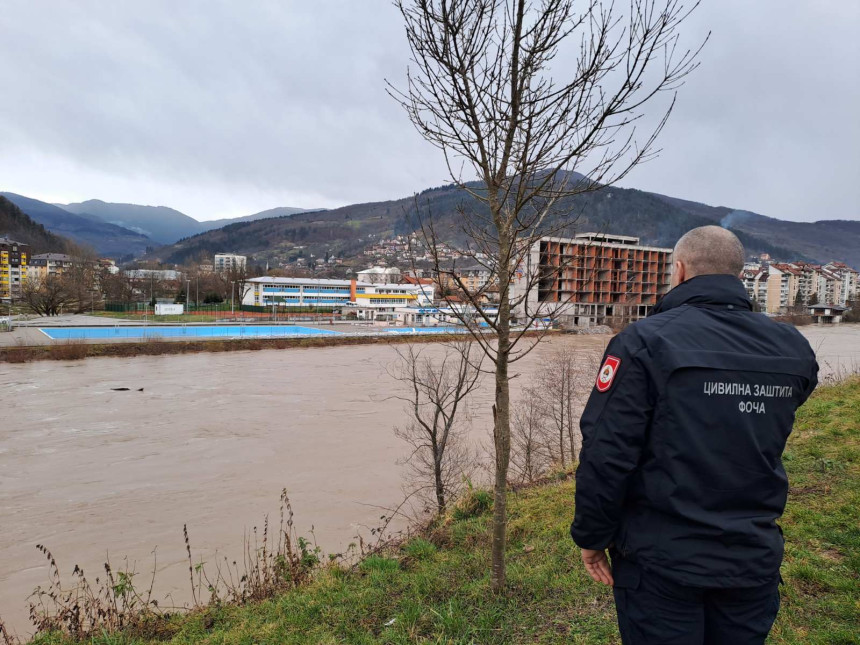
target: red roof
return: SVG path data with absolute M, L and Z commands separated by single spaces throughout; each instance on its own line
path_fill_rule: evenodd
M 403 276 L 403 282 L 408 284 L 421 285 L 430 285 L 434 284 L 433 279 L 429 278 L 418 278 L 410 276 Z

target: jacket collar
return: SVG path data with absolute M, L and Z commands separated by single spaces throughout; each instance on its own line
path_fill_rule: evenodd
M 652 309 L 649 315 L 660 313 L 684 305 L 726 308 L 735 308 L 745 310 L 752 310 L 752 305 L 742 282 L 734 276 L 718 274 L 708 274 L 694 277 L 682 283 L 667 293 Z

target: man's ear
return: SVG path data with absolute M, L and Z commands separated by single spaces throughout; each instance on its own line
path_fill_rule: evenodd
M 686 268 L 683 262 L 679 260 L 675 260 L 673 268 L 672 283 L 672 287 L 678 286 L 686 280 Z

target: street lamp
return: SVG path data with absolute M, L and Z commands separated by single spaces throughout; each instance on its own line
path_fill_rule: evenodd
M 234 314 L 234 302 L 235 282 L 237 281 L 231 281 L 231 316 L 235 315 Z

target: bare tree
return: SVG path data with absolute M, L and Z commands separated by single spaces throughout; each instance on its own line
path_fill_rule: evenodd
M 33 277 L 27 280 L 22 286 L 21 295 L 28 307 L 36 314 L 46 316 L 54 316 L 59 314 L 64 307 L 74 304 L 73 293 L 69 288 L 66 280 L 60 275 L 48 274 L 43 277 Z
M 511 439 L 511 467 L 521 482 L 531 483 L 540 477 L 546 470 L 550 462 L 549 454 L 546 449 L 546 437 L 545 416 L 543 404 L 539 391 L 533 387 L 526 387 L 517 403 L 512 414 Z
M 402 105 L 419 133 L 443 152 L 453 184 L 463 189 L 477 207 L 463 206 L 448 230 L 431 214 L 417 215 L 437 273 L 449 273 L 471 307 L 460 309 L 461 318 L 494 365 L 495 378 L 494 431 L 495 467 L 491 581 L 495 591 L 505 588 L 506 490 L 511 441 L 509 366 L 535 345 L 520 340 L 544 318 L 553 316 L 552 307 L 529 311 L 527 297 L 547 275 L 540 271 L 521 272 L 530 249 L 541 237 L 567 231 L 576 220 L 571 198 L 617 181 L 636 165 L 657 154 L 653 144 L 675 105 L 672 98 L 654 127 L 638 138 L 635 126 L 646 103 L 663 91 L 674 91 L 697 65 L 698 51 L 678 48 L 678 28 L 698 2 L 687 8 L 680 0 L 631 0 L 627 13 L 619 14 L 614 4 L 587 0 L 395 0 L 402 14 L 412 55 L 405 90 L 389 84 L 389 93 Z M 454 270 L 440 262 L 439 245 L 452 240 L 457 232 L 467 240 L 472 260 L 489 269 L 498 288 L 500 301 L 497 315 L 486 314 L 480 303 L 486 288 L 467 289 Z M 570 44 L 577 48 L 563 66 L 566 78 L 557 82 L 549 70 L 564 46 Z M 512 330 L 512 311 L 520 307 L 520 328 Z M 515 281 L 521 281 L 516 294 L 511 293 Z M 475 317 L 487 327 L 474 325 Z
M 80 260 L 75 262 L 64 270 L 60 277 L 69 296 L 69 308 L 76 313 L 82 313 L 93 308 L 98 286 L 96 266 L 94 262 Z
M 405 402 L 411 420 L 406 426 L 395 428 L 395 434 L 411 446 L 412 451 L 405 461 L 411 468 L 411 477 L 418 489 L 431 492 L 438 513 L 443 513 L 447 503 L 463 483 L 469 466 L 475 462 L 463 438 L 468 419 L 464 401 L 480 384 L 482 351 L 473 349 L 473 343 L 467 340 L 444 344 L 445 351 L 441 358 L 432 359 L 427 345 L 409 345 L 395 348 L 399 359 L 391 372 L 392 376 L 408 386 L 408 394 L 395 396 Z
M 232 266 L 226 270 L 215 274 L 221 283 L 225 301 L 233 303 L 237 309 L 241 309 L 241 305 L 244 298 L 250 290 L 252 285 L 249 282 L 252 276 L 252 272 L 244 265 L 239 266 Z
M 537 388 L 548 427 L 551 428 L 555 441 L 550 452 L 553 460 L 563 467 L 577 462 L 580 445 L 578 424 L 581 412 L 590 393 L 598 370 L 598 357 L 592 353 L 577 353 L 570 347 L 561 346 L 553 350 L 547 358 L 537 379 Z

